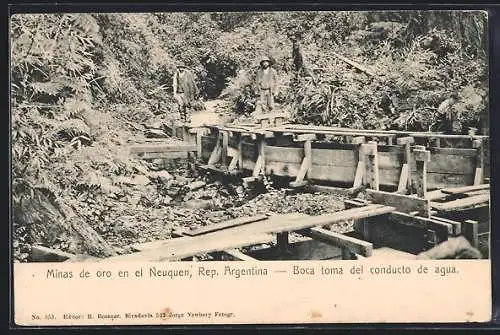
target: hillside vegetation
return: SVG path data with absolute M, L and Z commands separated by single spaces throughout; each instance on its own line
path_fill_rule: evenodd
M 281 80 L 278 96 L 279 108 L 290 111 L 294 122 L 371 129 L 441 130 L 444 118 L 437 109 L 448 98 L 455 97 L 453 108 L 463 132 L 473 126 L 485 134 L 488 114 L 488 67 L 486 14 L 481 12 L 408 12 L 208 13 L 80 14 L 15 15 L 10 21 L 11 53 L 12 198 L 14 227 L 14 252 L 17 260 L 25 261 L 31 244 L 39 243 L 73 252 L 82 252 L 100 256 L 116 254 L 114 243 L 124 236 L 110 232 L 120 219 L 125 228 L 142 221 L 146 230 L 153 221 L 175 220 L 178 216 L 169 204 L 165 188 L 182 186 L 182 179 L 166 186 L 167 177 L 148 177 L 153 183 L 135 178 L 158 168 L 127 157 L 127 142 L 142 137 L 141 125 L 151 122 L 169 123 L 178 118 L 171 91 L 172 77 L 176 64 L 183 63 L 192 68 L 197 77 L 203 100 L 220 99 L 225 101 L 225 112 L 233 116 L 248 115 L 255 109 L 256 95 L 252 82 L 261 56 L 270 56 Z M 310 74 L 294 78 L 290 36 L 298 36 L 306 68 Z M 339 59 L 338 54 L 365 66 L 372 75 L 356 69 Z M 170 228 L 165 232 L 152 231 L 148 239 L 166 237 Z

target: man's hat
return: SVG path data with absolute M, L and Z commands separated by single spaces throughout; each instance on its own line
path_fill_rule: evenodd
M 176 68 L 187 68 L 187 66 L 181 63 L 177 64 Z
M 267 61 L 267 62 L 271 64 L 272 62 L 270 58 L 268 57 L 263 57 L 260 62 L 261 66 L 262 64 L 262 63 Z

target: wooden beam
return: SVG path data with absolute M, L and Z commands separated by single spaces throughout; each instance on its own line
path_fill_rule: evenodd
M 197 151 L 197 146 L 192 144 L 144 144 L 142 145 L 134 145 L 129 148 L 129 152 L 132 154 L 149 153 L 153 152 L 158 153 L 163 152 L 193 152 Z
M 356 136 L 351 139 L 350 143 L 355 144 L 362 144 L 366 142 L 364 141 L 366 141 L 364 136 Z
M 442 189 L 441 192 L 447 194 L 460 194 L 469 192 L 473 191 L 486 190 L 490 188 L 490 184 L 478 184 L 480 185 L 476 185 L 461 187 L 450 188 Z
M 317 139 L 317 135 L 315 134 L 300 134 L 298 135 L 297 135 L 295 140 L 299 142 L 306 141 L 313 141 Z
M 437 232 L 439 236 L 444 236 L 453 235 L 456 230 L 451 222 L 446 222 L 442 220 L 438 220 L 433 218 L 429 218 L 420 216 L 413 216 L 402 212 L 396 211 L 388 214 L 389 220 L 393 222 L 416 227 L 429 229 Z
M 367 74 L 371 76 L 375 76 L 375 73 L 370 70 L 364 66 L 356 62 L 349 59 L 334 52 L 333 51 L 333 55 L 338 58 L 350 65 Z
M 361 255 L 365 257 L 369 257 L 372 255 L 373 247 L 372 243 L 361 240 L 341 234 L 317 227 L 307 229 L 298 231 L 296 232 L 302 235 L 309 237 L 324 243 L 330 244 L 337 247 L 342 248 L 347 248 L 350 252 Z
M 265 215 L 255 215 L 257 216 L 246 217 L 242 217 L 222 222 L 213 224 L 196 229 L 195 230 L 187 231 L 184 234 L 188 236 L 194 236 L 201 235 L 234 227 L 252 223 L 260 221 L 267 220 L 269 216 Z
M 431 202 L 431 207 L 432 207 L 440 211 L 452 211 L 469 207 L 483 204 L 489 202 L 490 198 L 490 194 L 479 194 L 481 195 L 472 196 L 451 201 L 447 202 L 437 203 L 439 202 Z
M 227 260 L 238 261 L 259 261 L 259 260 L 245 254 L 237 249 L 228 249 L 227 251 L 226 249 L 223 253 L 227 254 L 230 257 L 228 257 L 224 255 L 223 257 L 226 258 L 230 258 Z
M 446 223 L 452 226 L 452 232 L 449 234 L 456 236 L 460 234 L 461 234 L 461 228 L 462 224 L 460 222 L 452 220 L 445 218 L 434 216 L 429 217 L 433 220 L 438 221 L 445 223 Z
M 429 200 L 407 195 L 367 189 L 366 192 L 366 199 L 374 203 L 381 204 L 394 207 L 399 211 L 404 212 L 409 212 L 416 211 L 427 218 L 428 216 L 430 206 L 430 202 Z

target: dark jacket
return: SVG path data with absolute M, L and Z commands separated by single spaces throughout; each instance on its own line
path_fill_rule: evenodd
M 262 89 L 263 90 L 271 89 L 272 92 L 275 92 L 277 88 L 277 72 L 271 67 L 268 68 L 269 72 L 265 73 L 263 68 L 260 68 L 257 72 L 256 85 L 257 83 L 257 90 L 259 93 Z

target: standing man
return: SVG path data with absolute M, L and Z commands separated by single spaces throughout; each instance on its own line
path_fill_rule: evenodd
M 194 76 L 192 72 L 187 69 L 185 65 L 179 65 L 174 75 L 173 80 L 173 93 L 179 107 L 179 112 L 181 116 L 181 120 L 185 123 L 189 123 L 191 120 L 190 110 L 193 103 L 199 94 L 199 90 L 195 82 Z
M 259 103 L 262 109 L 262 113 L 268 113 L 274 109 L 274 95 L 277 90 L 277 74 L 276 70 L 271 67 L 271 61 L 268 57 L 264 57 L 260 63 L 260 68 L 257 73 L 257 79 L 256 77 L 257 85 L 257 91 L 260 95 L 260 99 Z

